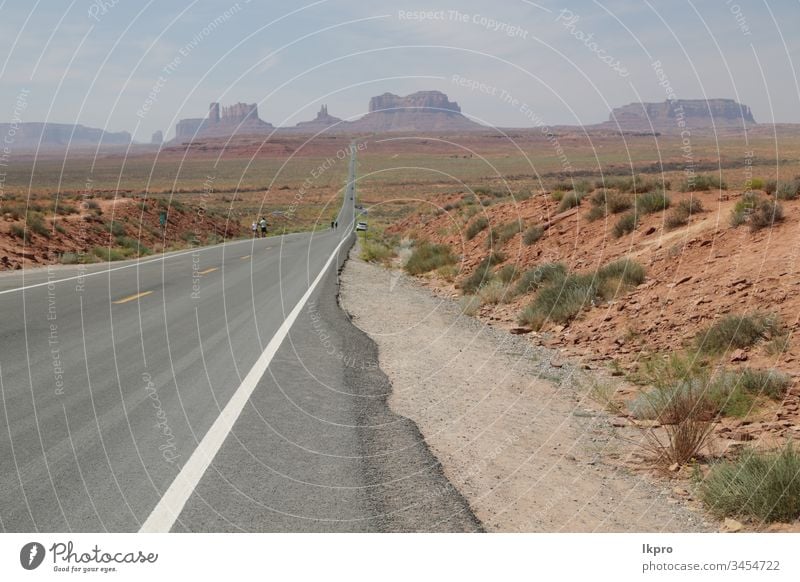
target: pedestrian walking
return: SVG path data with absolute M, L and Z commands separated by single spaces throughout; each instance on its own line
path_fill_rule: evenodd
M 266 218 L 262 217 L 259 224 L 260 224 L 261 232 L 261 237 L 266 237 L 267 235 L 267 223 Z
M 255 238 L 257 237 L 257 233 L 258 227 L 256 222 L 254 220 L 251 225 L 251 229 L 253 237 Z

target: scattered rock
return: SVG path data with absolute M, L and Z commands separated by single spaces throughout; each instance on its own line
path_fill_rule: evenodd
M 748 360 L 748 355 L 741 349 L 737 349 L 731 354 L 730 358 L 730 362 L 739 362 Z

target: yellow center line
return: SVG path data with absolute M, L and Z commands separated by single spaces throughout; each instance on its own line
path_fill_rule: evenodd
M 247 259 L 251 257 L 251 255 L 248 255 L 240 257 L 241 260 L 243 260 Z
M 135 300 L 153 293 L 153 291 L 147 291 L 135 294 L 134 294 L 112 302 L 114 304 L 123 304 Z
M 213 268 L 206 269 L 197 273 L 199 275 L 205 275 L 217 270 L 219 269 L 215 267 L 211 267 Z

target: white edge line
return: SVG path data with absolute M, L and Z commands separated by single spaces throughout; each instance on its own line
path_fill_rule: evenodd
M 248 373 L 215 421 L 171 484 L 140 529 L 138 533 L 166 533 L 170 531 L 192 493 L 224 442 L 278 349 L 283 342 L 301 311 L 338 254 L 341 247 L 349 237 L 345 237 L 339 243 L 315 279 L 276 332 L 261 355 Z

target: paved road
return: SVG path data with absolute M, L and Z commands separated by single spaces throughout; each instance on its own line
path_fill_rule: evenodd
M 337 272 L 353 239 L 355 161 L 353 157 L 337 230 L 235 242 L 132 263 L 47 269 L 0 276 L 0 398 L 0 529 L 7 531 L 469 531 L 481 529 L 463 499 L 449 486 L 413 424 L 390 413 L 384 399 L 391 386 L 376 365 L 375 344 L 351 325 L 336 303 Z

